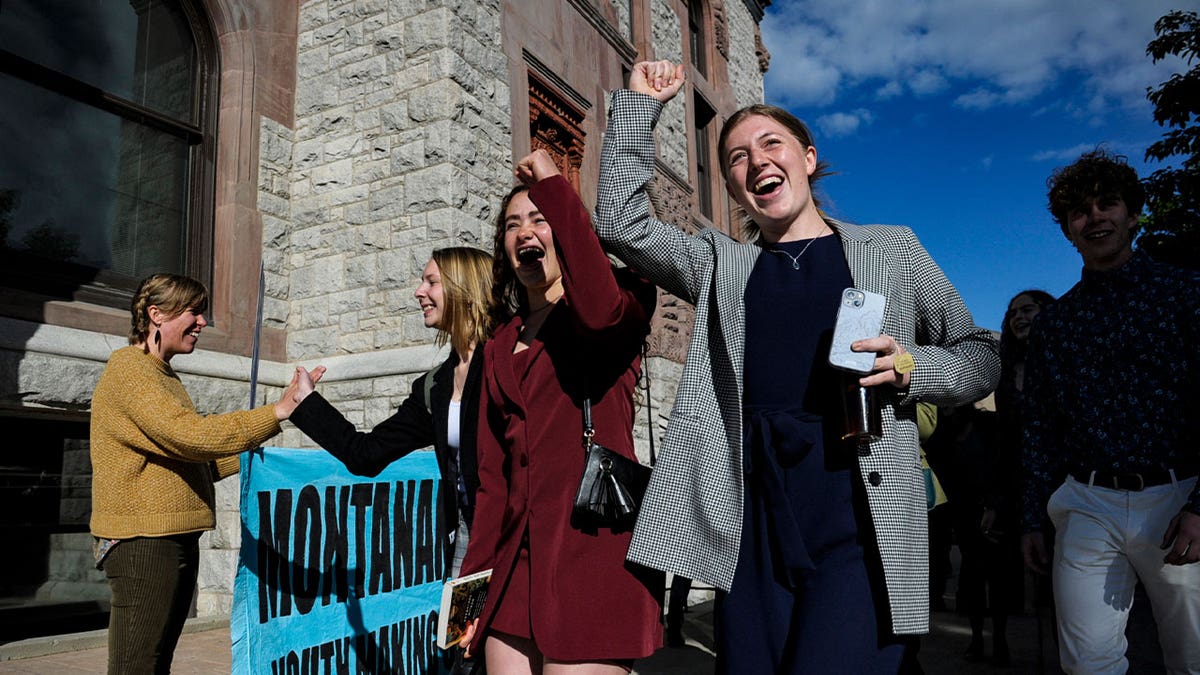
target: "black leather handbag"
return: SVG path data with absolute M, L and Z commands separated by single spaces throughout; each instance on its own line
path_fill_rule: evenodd
M 583 402 L 583 445 L 585 453 L 585 464 L 573 508 L 573 516 L 580 522 L 589 526 L 620 528 L 631 526 L 635 520 L 651 474 L 651 468 L 593 442 L 594 430 L 592 423 L 590 399 Z

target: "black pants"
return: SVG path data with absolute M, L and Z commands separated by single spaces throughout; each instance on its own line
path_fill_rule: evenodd
M 200 532 L 166 537 L 144 537 L 124 540 L 113 549 L 103 565 L 112 590 L 112 599 L 108 638 L 108 670 L 109 674 L 165 674 L 170 672 L 173 655 L 189 611 L 197 581 Z

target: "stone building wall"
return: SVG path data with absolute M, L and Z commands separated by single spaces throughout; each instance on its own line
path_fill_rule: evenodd
M 632 42 L 631 7 L 631 0 L 607 0 L 617 12 L 617 18 L 616 27 L 621 36 L 628 41 Z
M 685 181 L 689 175 L 687 145 L 688 141 L 685 96 L 681 94 L 667 104 L 660 117 L 657 129 L 657 137 L 659 144 L 659 159 L 667 168 Z M 686 14 L 682 16 L 675 11 L 675 3 L 668 0 L 652 0 L 652 41 L 655 59 L 666 59 L 679 64 L 683 59 L 684 40 L 683 33 L 685 28 Z
M 222 50 L 220 152 L 217 156 L 217 247 L 260 246 L 265 277 L 264 349 L 256 404 L 275 400 L 290 377 L 292 363 L 329 366 L 321 391 L 359 428 L 368 428 L 387 417 L 409 393 L 411 382 L 442 359 L 412 297 L 414 284 L 433 248 L 459 244 L 490 248 L 495 209 L 510 184 L 513 147 L 529 141 L 525 131 L 514 132 L 514 103 L 524 94 L 509 90 L 514 66 L 502 45 L 504 18 L 514 0 L 440 3 L 426 0 L 308 0 L 297 7 L 294 57 L 286 41 L 230 23 L 247 0 L 205 0 L 206 6 L 223 8 L 217 31 Z M 0 318 L 0 369 L 6 406 L 85 412 L 108 353 L 124 344 L 125 311 L 90 307 L 110 328 L 100 328 L 90 313 L 87 330 Z M 250 362 L 241 349 L 256 292 L 239 257 L 218 257 L 218 269 L 214 305 L 238 310 L 203 337 L 198 352 L 172 361 L 201 412 L 215 413 L 246 408 Z M 575 63 L 575 87 L 595 103 L 588 142 L 589 163 L 600 155 L 602 90 L 623 64 L 612 56 L 647 47 L 653 52 L 639 57 L 683 59 L 687 4 L 678 0 L 570 0 L 561 11 L 584 13 L 583 4 L 605 9 L 570 19 L 576 27 L 608 17 L 617 41 L 599 84 L 581 87 Z M 204 535 L 197 610 L 200 616 L 228 615 L 240 536 L 237 480 L 217 484 L 218 530 Z M 687 96 L 668 104 L 658 130 L 662 216 L 690 227 Z M 738 104 L 761 99 L 762 76 L 754 50 L 754 19 L 743 0 L 725 0 L 729 37 L 728 74 Z M 688 334 L 662 327 L 648 366 L 655 438 L 660 441 L 672 406 Z M 102 595 L 107 588 L 96 571 L 76 574 L 90 554 L 87 534 L 57 540 L 53 572 L 43 592 L 85 594 L 80 584 Z M 309 448 L 313 444 L 290 424 L 272 445 Z M 639 409 L 635 432 L 641 454 L 646 455 L 648 434 L 644 408 Z M 676 302 L 659 309 L 687 326 L 690 308 Z M 72 480 L 83 480 L 78 461 L 84 448 L 67 448 Z M 262 82 L 295 66 L 294 99 L 283 81 Z M 74 513 L 85 492 L 74 484 L 64 507 Z M 585 176 L 594 176 L 595 165 L 585 164 Z
M 765 47 L 761 47 L 761 36 L 758 23 L 744 2 L 737 0 L 725 0 L 727 9 L 727 22 L 730 46 L 728 60 L 729 81 L 736 99 L 738 109 L 751 104 L 764 102 L 763 76 L 765 69 L 757 52 L 760 48 L 765 51 Z
M 320 0 L 301 6 L 296 111 L 290 187 L 292 229 L 287 247 L 288 357 L 299 361 L 338 354 L 363 354 L 427 343 L 431 340 L 412 295 L 413 284 L 434 248 L 453 245 L 489 246 L 493 206 L 502 194 L 509 154 L 508 90 L 499 45 L 499 1 L 431 7 L 429 2 L 410 1 L 337 3 Z

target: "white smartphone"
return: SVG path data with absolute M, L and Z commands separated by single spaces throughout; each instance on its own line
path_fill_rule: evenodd
M 868 374 L 872 371 L 876 353 L 872 352 L 852 352 L 850 345 L 859 340 L 877 337 L 881 334 L 882 325 L 886 303 L 886 297 L 879 294 L 854 288 L 847 288 L 842 292 L 829 355 L 829 364 L 836 368 L 858 374 Z

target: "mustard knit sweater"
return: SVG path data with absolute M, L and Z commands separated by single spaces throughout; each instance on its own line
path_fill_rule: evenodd
M 90 434 L 93 473 L 91 531 L 97 537 L 119 539 L 141 536 L 164 536 L 212 529 L 215 525 L 213 481 L 238 471 L 237 454 L 256 447 L 281 431 L 272 404 L 249 410 L 209 416 L 198 415 L 179 378 L 168 364 L 132 345 L 113 352 L 93 394 Z

